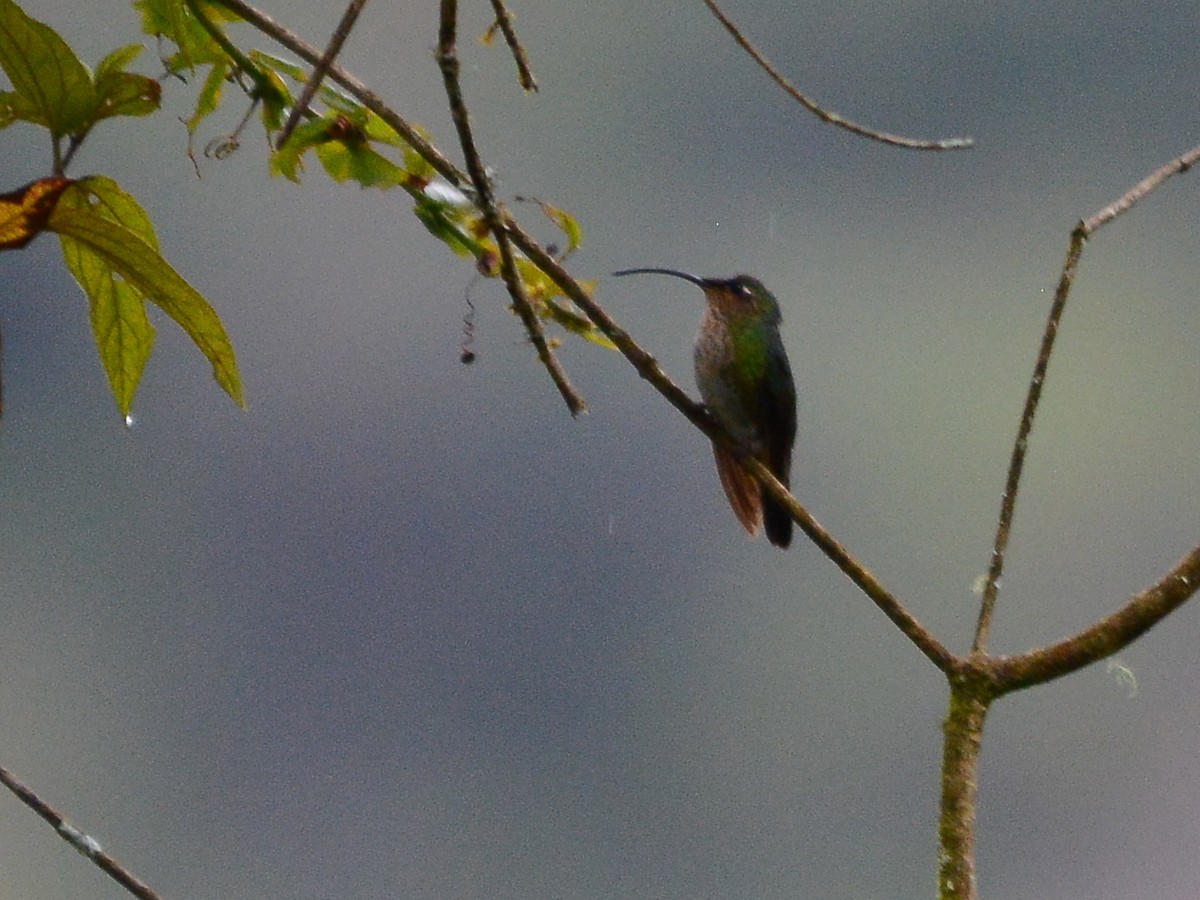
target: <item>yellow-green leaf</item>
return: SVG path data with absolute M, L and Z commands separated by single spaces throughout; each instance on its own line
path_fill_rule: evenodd
M 119 404 L 131 399 L 140 370 L 137 366 L 138 353 L 145 347 L 146 335 L 129 311 L 135 299 L 152 301 L 178 323 L 210 361 L 215 379 L 239 405 L 245 405 L 233 347 L 217 314 L 204 298 L 160 256 L 148 218 L 136 201 L 108 179 L 90 179 L 71 192 L 71 202 L 60 202 L 49 219 L 49 228 L 59 234 L 64 243 L 64 253 L 79 259 L 86 268 L 81 286 L 100 290 L 88 295 L 94 306 L 93 325 L 99 324 L 97 342 Z M 125 388 L 132 377 L 132 388 Z M 79 256 L 84 251 L 93 257 Z M 115 355 L 106 358 L 106 350 Z
M 339 182 L 350 180 L 356 181 L 363 187 L 391 188 L 403 182 L 408 175 L 405 171 L 361 142 L 349 141 L 330 141 L 317 145 L 316 153 L 330 177 Z
M 198 94 L 195 109 L 186 122 L 189 136 L 193 136 L 204 118 L 213 113 L 219 106 L 223 91 L 230 68 L 230 64 L 226 59 L 213 64 Z
M 463 220 L 463 212 L 450 204 L 423 197 L 418 199 L 414 205 L 414 212 L 418 218 L 433 235 L 447 244 L 455 254 L 465 257 L 480 257 L 486 249 L 480 242 L 471 235 Z
M 143 116 L 158 111 L 161 101 L 161 86 L 156 80 L 139 74 L 126 72 L 111 72 L 99 78 L 96 86 L 99 103 L 95 115 L 96 120 L 118 116 Z
M 151 219 L 143 207 L 114 180 L 105 176 L 89 176 L 74 183 L 73 188 L 63 202 L 74 208 L 90 208 L 94 213 L 131 231 L 158 253 L 160 249 Z
M 95 74 L 97 80 L 108 73 L 125 71 L 128 67 L 144 50 L 143 46 L 139 44 L 130 44 L 113 51 L 106 55 L 96 67 Z
M 157 80 L 124 70 L 143 51 L 140 45 L 132 44 L 114 51 L 107 55 L 96 68 L 95 81 L 98 106 L 95 115 L 96 120 L 121 115 L 137 116 L 146 115 L 157 110 L 161 100 L 161 86 Z
M 225 53 L 187 9 L 182 0 L 135 0 L 134 5 L 141 14 L 143 33 L 173 42 L 180 50 L 166 61 L 169 69 L 173 71 L 226 61 Z M 236 20 L 237 16 L 224 5 L 217 3 L 204 3 L 204 11 L 210 20 L 216 22 Z
M 121 414 L 128 415 L 144 368 L 153 348 L 156 331 L 147 316 L 144 298 L 136 288 L 125 280 L 98 254 L 89 249 L 85 243 L 65 235 L 59 235 L 65 263 L 88 297 L 91 324 L 99 355 Z
M 21 118 L 47 127 L 55 137 L 71 134 L 86 127 L 96 106 L 96 96 L 91 74 L 63 39 L 50 27 L 29 17 L 11 0 L 0 0 L 0 64 L 21 101 L 9 105 L 18 110 Z
M 568 244 L 566 250 L 561 254 L 561 258 L 565 258 L 580 246 L 582 241 L 582 231 L 577 219 L 562 209 L 535 198 L 530 198 L 540 206 L 546 216 L 560 228 L 567 239 Z

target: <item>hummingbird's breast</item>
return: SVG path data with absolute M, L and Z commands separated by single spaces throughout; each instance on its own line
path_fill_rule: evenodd
M 744 345 L 746 340 L 739 341 L 737 331 L 726 318 L 708 309 L 694 348 L 695 375 L 701 398 L 712 414 L 738 443 L 754 454 L 762 449 L 764 441 L 760 423 L 756 419 L 754 411 L 757 407 L 756 395 L 763 376 L 759 363 L 761 354 Z

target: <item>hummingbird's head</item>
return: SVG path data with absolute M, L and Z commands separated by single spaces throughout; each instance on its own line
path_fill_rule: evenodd
M 730 279 L 704 279 L 699 283 L 708 301 L 716 310 L 726 317 L 750 318 L 769 324 L 777 324 L 781 319 L 781 313 L 774 297 L 761 282 L 751 276 L 742 274 Z

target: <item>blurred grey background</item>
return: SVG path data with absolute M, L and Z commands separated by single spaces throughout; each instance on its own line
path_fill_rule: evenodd
M 0 764 L 11 768 L 168 898 L 929 898 L 934 892 L 942 680 L 929 663 L 802 538 L 786 553 L 745 539 L 722 498 L 706 442 L 615 354 L 569 338 L 560 353 L 591 412 L 573 422 L 536 361 L 501 291 L 423 232 L 404 197 L 332 185 L 312 164 L 303 187 L 268 178 L 260 130 L 229 160 L 191 169 L 183 125 L 198 86 L 167 82 L 162 115 L 95 133 L 71 172 L 111 174 L 154 216 L 166 255 L 218 308 L 238 349 L 250 410 L 241 412 L 215 387 L 203 358 L 165 318 L 127 432 L 104 383 L 81 297 L 49 236 L 1 259 L 5 410 L 0 425 Z M 801 500 L 955 650 L 967 648 L 1013 433 L 1070 228 L 1198 140 L 1200 9 L 1195 3 L 733 2 L 726 10 L 793 81 L 834 111 L 914 137 L 974 136 L 974 151 L 929 155 L 885 147 L 825 126 L 773 87 L 699 3 L 511 1 L 542 92 L 522 96 L 504 45 L 480 46 L 491 7 L 463 3 L 463 76 L 481 147 L 505 197 L 530 193 L 572 211 L 585 230 L 572 270 L 688 388 L 699 292 L 662 279 L 605 280 L 613 268 L 661 264 L 713 275 L 753 272 L 777 292 L 801 403 L 794 488 Z M 1199 180 L 1179 177 L 1089 244 L 1032 442 L 992 646 L 1016 653 L 1082 628 L 1155 579 L 1200 536 Z M 1200 666 L 1194 603 L 1120 656 L 1136 677 L 1136 695 L 1103 666 L 997 705 L 989 722 L 980 788 L 979 874 L 986 898 L 1193 898 L 1200 878 Z M 371 4 L 341 59 L 458 159 L 435 65 L 436 3 Z M 6 898 L 127 897 L 8 795 L 0 796 L 0 893 Z M 65 34 L 88 63 L 139 37 L 132 8 L 39 0 L 24 7 Z M 3 133 L 5 191 L 49 172 L 49 149 L 32 128 Z M 274 3 L 269 11 L 319 45 L 340 16 L 340 4 Z M 476 303 L 476 364 L 458 363 L 466 291 Z M 232 127 L 245 108 L 237 99 L 202 130 L 200 144 Z M 528 226 L 550 241 L 555 231 L 527 206 Z

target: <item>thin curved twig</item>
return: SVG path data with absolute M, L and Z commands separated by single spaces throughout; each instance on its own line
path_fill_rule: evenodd
M 582 397 L 576 391 L 558 360 L 551 350 L 517 269 L 508 235 L 501 222 L 501 218 L 489 178 L 474 142 L 467 109 L 461 93 L 456 45 L 457 19 L 457 0 L 441 0 L 439 38 L 437 55 L 452 116 L 485 225 L 495 237 L 500 256 L 500 274 L 508 289 L 518 315 L 521 319 L 542 363 L 574 417 L 587 409 Z
M 825 109 L 802 93 L 784 77 L 746 37 L 713 0 L 704 0 L 705 4 L 736 41 L 777 84 L 794 99 L 823 121 L 864 137 L 894 146 L 910 149 L 941 151 L 967 149 L 974 145 L 973 139 L 968 137 L 935 140 L 913 139 L 872 129 L 854 122 L 836 113 Z
M 130 894 L 143 900 L 162 900 L 161 896 L 110 856 L 94 838 L 80 831 L 64 817 L 6 769 L 0 767 L 0 782 L 28 807 L 50 824 L 63 839 L 126 889 Z
M 1120 197 L 1087 219 L 1078 223 L 1071 233 L 1068 251 L 1046 324 L 1010 459 L 991 559 L 985 583 L 972 649 L 973 655 L 985 652 L 1010 536 L 1016 501 L 1030 434 L 1043 389 L 1049 361 L 1070 290 L 1087 240 L 1100 228 L 1116 218 L 1157 188 L 1170 177 L 1187 171 L 1200 161 L 1200 145 L 1157 169 Z

